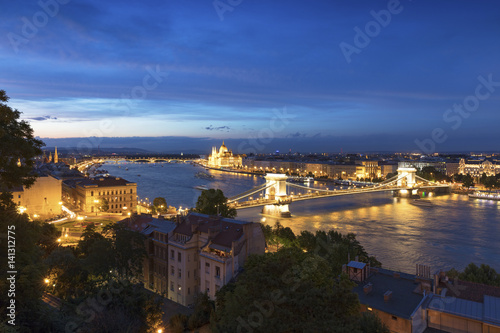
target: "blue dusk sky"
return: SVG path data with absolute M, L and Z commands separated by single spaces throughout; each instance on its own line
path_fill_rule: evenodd
M 204 149 L 225 139 L 236 152 L 287 150 L 328 151 L 421 151 L 427 153 L 445 151 L 500 150 L 500 1 L 426 1 L 422 0 L 361 1 L 165 0 L 159 1 L 27 0 L 5 2 L 0 9 L 0 86 L 11 98 L 9 104 L 23 112 L 22 118 L 30 121 L 35 133 L 49 144 L 72 145 L 80 139 L 66 140 L 62 138 L 103 137 L 95 142 L 157 150 Z M 149 137 L 148 141 L 130 138 Z

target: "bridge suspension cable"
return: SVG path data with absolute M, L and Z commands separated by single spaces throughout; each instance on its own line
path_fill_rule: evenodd
M 425 183 L 436 183 L 434 182 L 433 182 L 422 177 L 415 175 L 415 178 L 424 182 Z
M 228 203 L 234 202 L 254 194 L 260 191 L 262 191 L 266 189 L 275 185 L 274 183 L 269 184 L 265 183 L 261 185 L 257 187 L 256 187 L 244 192 L 232 197 L 228 198 Z
M 406 176 L 395 176 L 375 186 L 368 186 L 362 189 L 358 189 L 357 191 L 365 191 L 372 190 L 384 187 L 389 186 L 404 178 L 406 178 Z M 324 192 L 334 192 L 333 190 L 319 189 L 305 186 L 291 183 L 287 183 L 288 186 L 298 188 L 317 191 Z

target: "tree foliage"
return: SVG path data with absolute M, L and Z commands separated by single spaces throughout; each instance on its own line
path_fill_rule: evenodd
M 489 189 L 492 190 L 499 187 L 500 185 L 500 181 L 498 177 L 496 176 L 487 176 L 486 173 L 483 173 L 483 174 L 479 180 L 479 182 Z
M 500 287 L 500 274 L 496 272 L 493 268 L 488 265 L 482 264 L 479 266 L 471 262 L 461 273 L 455 269 L 452 269 L 446 273 L 451 278 L 457 278 L 460 280 L 474 282 L 494 286 Z
M 428 180 L 433 181 L 449 181 L 450 177 L 436 169 L 435 167 L 431 166 L 426 166 L 417 171 L 416 174 L 421 177 Z
M 237 213 L 235 208 L 231 208 L 227 203 L 227 199 L 224 195 L 220 189 L 210 189 L 208 190 L 203 190 L 197 201 L 194 211 L 202 214 L 213 215 L 219 215 L 225 217 L 232 218 L 236 217 Z
M 327 260 L 312 252 L 305 252 L 297 247 L 286 247 L 276 252 L 250 256 L 245 265 L 244 270 L 234 284 L 226 286 L 217 293 L 217 305 L 215 313 L 211 317 L 212 332 L 354 332 L 365 332 L 361 329 L 358 298 L 352 291 L 354 283 L 348 280 L 346 276 L 336 274 Z
M 42 153 L 41 148 L 45 143 L 34 138 L 33 131 L 28 122 L 19 119 L 21 114 L 18 110 L 10 108 L 7 104 L 9 98 L 4 90 L 0 90 L 0 189 L 11 189 L 17 186 L 29 186 L 33 184 L 37 176 L 32 172 L 35 161 L 34 158 Z M 0 199 L 0 204 L 7 205 L 11 198 L 9 194 L 4 194 Z
M 344 235 L 334 230 L 326 231 L 318 231 L 314 234 L 308 231 L 302 231 L 297 237 L 289 227 L 283 227 L 278 221 L 273 227 L 266 225 L 262 225 L 263 232 L 268 246 L 277 250 L 281 247 L 298 247 L 304 251 L 314 253 L 327 259 L 337 274 L 340 274 L 341 265 L 347 262 L 349 258 L 354 259 L 357 255 L 360 261 L 368 263 L 373 267 L 380 267 L 381 263 L 374 257 L 369 255 L 356 238 L 355 234 L 351 233 Z
M 98 206 L 99 211 L 103 212 L 107 212 L 109 209 L 109 200 L 106 198 L 105 197 L 101 197 L 99 200 L 99 208 Z
M 53 227 L 37 221 L 31 222 L 26 214 L 18 214 L 15 207 L 0 206 L 0 228 L 5 234 L 5 238 L 0 240 L 0 251 L 5 254 L 2 258 L 1 267 L 8 268 L 8 261 L 12 261 L 17 272 L 15 276 L 16 326 L 23 332 L 39 331 L 47 325 L 48 316 L 43 316 L 44 309 L 40 300 L 45 286 L 44 279 L 47 275 L 47 266 L 43 263 L 43 258 L 49 256 L 56 246 L 58 233 L 53 231 Z M 7 274 L 8 269 L 3 269 L 0 273 L 0 293 L 5 296 L 0 298 L 0 306 L 3 322 L 10 318 L 5 313 L 10 298 L 6 298 L 11 285 L 7 279 L 12 274 Z M 8 252 L 8 240 L 7 235 L 13 236 L 15 240 L 15 254 Z M 8 253 L 15 256 L 9 258 Z
M 153 209 L 156 213 L 160 214 L 164 214 L 167 213 L 168 207 L 166 199 L 162 197 L 158 197 L 153 200 Z
M 469 188 L 474 186 L 475 185 L 473 177 L 469 174 L 465 174 L 467 175 L 463 175 L 462 180 L 462 186 L 466 188 Z

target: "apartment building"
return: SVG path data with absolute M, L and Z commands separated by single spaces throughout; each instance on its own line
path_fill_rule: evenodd
M 208 294 L 210 298 L 215 299 L 215 293 L 239 273 L 247 258 L 251 254 L 263 254 L 265 250 L 265 239 L 260 224 L 194 213 L 189 213 L 175 228 L 168 240 L 168 298 L 186 306 L 194 303 L 196 295 L 201 292 Z

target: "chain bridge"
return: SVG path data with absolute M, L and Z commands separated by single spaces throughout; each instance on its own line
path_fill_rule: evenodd
M 228 203 L 235 208 L 239 209 L 263 206 L 262 214 L 284 217 L 290 217 L 289 205 L 296 201 L 311 200 L 327 197 L 331 197 L 367 193 L 390 191 L 394 192 L 394 195 L 402 197 L 411 197 L 417 194 L 418 190 L 426 189 L 431 190 L 441 189 L 449 191 L 450 185 L 430 181 L 416 175 L 416 168 L 398 168 L 398 175 L 383 182 L 374 185 L 362 186 L 350 186 L 344 189 L 342 186 L 338 189 L 323 189 L 311 187 L 290 182 L 289 177 L 283 174 L 268 173 L 265 177 L 266 181 L 264 184 L 229 198 Z

